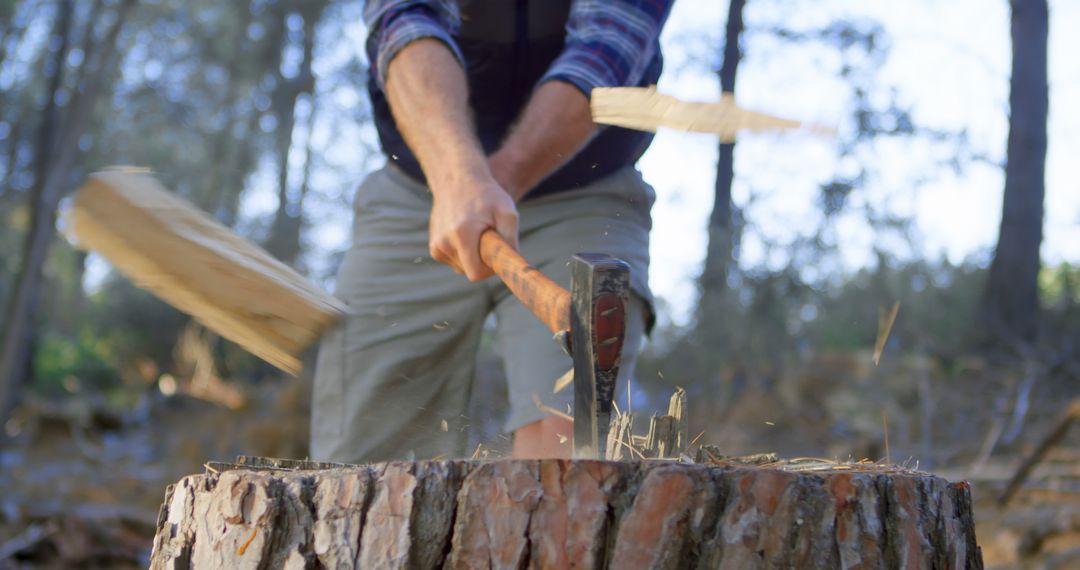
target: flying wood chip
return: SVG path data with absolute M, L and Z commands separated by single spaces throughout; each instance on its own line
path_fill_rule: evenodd
M 883 351 L 890 332 L 899 310 L 900 302 L 896 301 L 891 309 L 887 311 L 882 307 L 879 311 L 879 319 L 877 336 L 873 356 L 873 361 L 876 367 L 879 363 L 880 357 Z
M 147 170 L 119 168 L 91 174 L 86 184 L 75 194 L 73 206 L 67 217 L 77 246 L 98 252 L 138 286 L 148 290 L 166 302 L 278 368 L 296 376 L 301 368 L 300 353 L 326 331 L 345 311 L 344 305 L 259 247 L 237 235 L 217 221 L 165 189 Z
M 686 102 L 671 96 L 659 93 L 654 87 L 619 87 L 615 88 L 594 88 L 591 93 L 591 110 L 594 122 L 638 130 L 654 132 L 660 126 L 680 130 L 718 134 L 722 142 L 734 142 L 737 131 L 756 131 L 785 130 L 805 128 L 813 132 L 830 135 L 834 134 L 834 130 L 826 127 L 806 125 L 800 122 L 744 109 L 736 105 L 731 93 L 724 93 L 718 103 Z

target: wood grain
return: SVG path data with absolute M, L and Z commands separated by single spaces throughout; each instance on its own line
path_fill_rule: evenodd
M 658 461 L 508 460 L 492 462 L 458 461 L 401 462 L 314 470 L 235 470 L 186 477 L 168 490 L 159 517 L 150 568 L 271 568 L 853 568 L 982 569 L 981 554 L 975 538 L 970 489 L 965 483 L 952 484 L 930 474 L 914 472 L 795 472 L 759 467 L 723 467 Z
M 98 252 L 139 287 L 147 289 L 166 302 L 278 368 L 296 376 L 301 370 L 300 353 L 336 322 L 346 309 L 339 300 L 315 287 L 298 273 L 169 191 L 146 171 L 120 168 L 94 173 L 77 193 L 67 219 L 77 246 Z

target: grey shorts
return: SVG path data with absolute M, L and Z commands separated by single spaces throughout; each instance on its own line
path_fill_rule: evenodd
M 310 451 L 313 459 L 346 462 L 382 461 L 406 457 L 463 456 L 467 439 L 468 413 L 477 351 L 485 318 L 493 312 L 496 318 L 496 345 L 506 367 L 510 411 L 505 427 L 508 432 L 545 417 L 534 398 L 558 410 L 567 410 L 572 400 L 572 389 L 552 394 L 553 381 L 571 368 L 571 360 L 554 342 L 547 328 L 511 295 L 496 277 L 473 284 L 428 255 L 428 219 L 432 201 L 428 190 L 391 165 L 371 174 L 356 191 L 353 242 L 338 273 L 335 294 L 349 306 L 349 315 L 321 342 L 315 373 Z M 519 203 L 520 250 L 524 257 L 552 279 L 569 288 L 568 259 L 577 252 L 610 253 L 631 265 L 633 296 L 620 380 L 623 385 L 632 372 L 652 303 L 647 284 L 650 211 L 656 195 L 634 168 L 627 168 L 586 187 Z

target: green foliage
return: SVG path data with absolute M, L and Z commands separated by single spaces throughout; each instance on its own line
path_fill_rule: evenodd
M 64 390 L 71 392 L 87 389 L 95 391 L 108 391 L 119 384 L 119 377 L 115 363 L 114 352 L 115 346 L 106 339 L 94 335 L 86 326 L 74 339 L 53 333 L 47 333 L 41 336 L 35 354 L 35 389 L 46 394 L 57 394 Z
M 1068 263 L 1062 263 L 1056 266 L 1044 266 L 1041 270 L 1039 276 L 1039 291 L 1043 304 L 1049 306 L 1064 306 L 1080 304 L 1080 267 L 1075 267 Z
M 805 334 L 810 345 L 819 350 L 872 348 L 875 342 L 880 314 L 900 301 L 899 313 L 890 335 L 891 342 L 908 347 L 918 345 L 932 347 L 935 352 L 956 353 L 967 344 L 976 317 L 985 271 L 971 265 L 954 266 L 946 261 L 932 262 L 920 260 L 892 266 L 882 257 L 876 270 L 862 270 L 833 291 L 826 294 L 805 313 L 815 315 L 805 324 Z
M 110 278 L 98 293 L 92 296 L 93 308 L 89 317 L 97 326 L 102 337 L 114 345 L 115 365 L 119 368 L 130 364 L 138 357 L 148 358 L 158 363 L 161 368 L 169 370 L 172 360 L 172 351 L 179 332 L 188 321 L 187 317 L 147 292 L 137 288 L 124 278 L 118 275 Z

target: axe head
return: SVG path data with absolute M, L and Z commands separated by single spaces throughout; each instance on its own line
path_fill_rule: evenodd
M 629 309 L 629 265 L 606 254 L 586 254 L 574 255 L 571 261 L 571 339 L 574 376 L 574 457 L 595 459 L 605 457 L 605 450 Z

